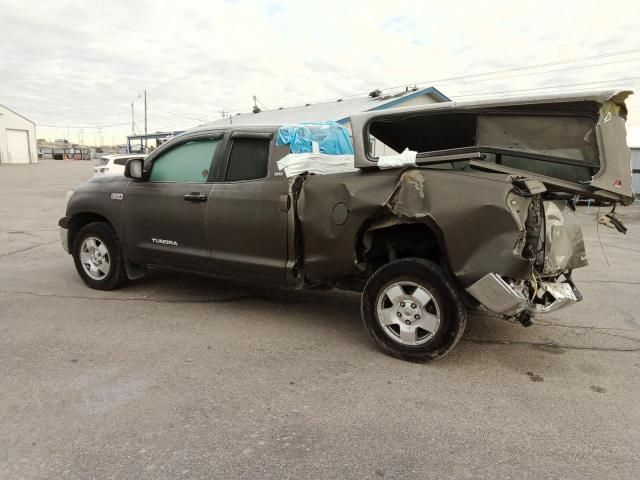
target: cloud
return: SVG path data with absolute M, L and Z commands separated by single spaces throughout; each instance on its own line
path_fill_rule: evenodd
M 531 4 L 503 1 L 446 2 L 426 8 L 417 2 L 395 0 L 392 11 L 387 1 L 378 0 L 349 2 L 328 0 L 318 3 L 287 1 L 267 3 L 259 1 L 186 1 L 178 5 L 169 1 L 134 0 L 38 2 L 34 0 L 13 1 L 1 0 L 0 101 L 41 124 L 84 126 L 129 122 L 132 99 L 138 119 L 142 118 L 143 105 L 137 94 L 146 89 L 148 93 L 149 127 L 151 131 L 167 127 L 186 128 L 199 123 L 192 118 L 216 120 L 222 110 L 237 112 L 251 109 L 253 94 L 270 108 L 367 92 L 373 89 L 561 60 L 636 48 L 640 45 L 640 29 L 632 27 L 638 16 L 637 2 L 581 2 L 579 10 L 573 2 L 542 1 Z M 452 98 L 461 92 L 480 93 L 609 78 L 629 78 L 640 65 L 640 54 L 625 56 L 633 61 L 589 69 L 507 78 L 501 74 L 493 81 L 441 82 L 435 85 Z M 66 136 L 66 129 L 37 128 L 39 136 Z M 130 127 L 109 128 L 107 135 L 122 140 Z M 612 21 L 610 11 L 627 11 Z M 633 103 L 631 121 L 640 122 Z

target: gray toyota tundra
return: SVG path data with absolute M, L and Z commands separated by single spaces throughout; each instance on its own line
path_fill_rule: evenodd
M 172 139 L 145 158 L 128 161 L 124 176 L 96 177 L 69 192 L 65 216 L 59 222 L 62 245 L 73 257 L 78 274 L 89 287 L 108 291 L 144 275 L 148 266 L 160 266 L 297 288 L 338 288 L 362 292 L 361 313 L 365 329 L 382 350 L 401 359 L 418 361 L 439 358 L 451 350 L 463 335 L 469 308 L 484 309 L 529 325 L 535 315 L 548 313 L 582 300 L 571 273 L 588 262 L 572 199 L 577 195 L 611 204 L 611 212 L 601 219 L 624 232 L 614 206 L 632 203 L 630 156 L 625 137 L 626 98 L 632 92 L 608 91 L 578 94 L 516 98 L 478 102 L 455 102 L 353 114 L 347 136 L 354 155 L 330 155 L 315 145 L 311 153 L 294 153 L 292 146 L 279 141 L 284 125 L 234 125 L 196 128 Z

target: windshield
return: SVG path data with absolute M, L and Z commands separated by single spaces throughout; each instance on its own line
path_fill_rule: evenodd
M 104 166 L 108 163 L 109 159 L 106 157 L 102 157 L 94 159 L 94 165 L 98 167 L 103 166 Z

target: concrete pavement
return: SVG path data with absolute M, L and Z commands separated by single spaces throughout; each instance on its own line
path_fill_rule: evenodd
M 581 304 L 542 318 L 529 329 L 485 315 L 473 314 L 462 343 L 444 360 L 424 365 L 401 362 L 380 353 L 366 336 L 359 318 L 359 295 L 344 292 L 284 291 L 251 284 L 159 270 L 119 291 L 101 292 L 85 288 L 58 242 L 57 220 L 62 216 L 66 191 L 92 174 L 89 162 L 46 161 L 36 165 L 0 167 L 0 479 L 135 479 L 217 478 L 244 479 L 481 478 L 636 479 L 640 470 L 640 207 L 618 209 L 630 230 L 626 236 L 595 224 L 595 209 L 580 208 L 591 266 L 573 275 L 585 298 Z

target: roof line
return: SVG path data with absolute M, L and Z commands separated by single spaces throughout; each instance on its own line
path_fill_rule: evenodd
M 16 115 L 33 124 L 35 128 L 36 124 L 36 123 L 23 115 L 20 114 L 2 104 L 0 104 L 0 108 L 1 107 Z
M 416 97 L 423 95 L 431 95 L 437 98 L 441 102 L 451 102 L 452 100 L 434 87 L 429 87 L 415 91 L 411 94 L 386 102 L 366 111 L 375 111 L 394 107 Z M 348 116 L 338 120 L 337 123 L 343 124 L 348 122 L 350 117 Z

